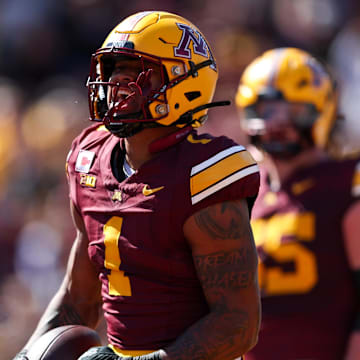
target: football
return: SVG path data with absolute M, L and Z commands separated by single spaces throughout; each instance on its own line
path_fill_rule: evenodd
M 53 329 L 44 334 L 31 346 L 27 354 L 28 360 L 76 360 L 82 354 L 90 348 L 96 346 L 101 346 L 101 340 L 97 332 L 89 327 L 77 325 L 65 325 Z

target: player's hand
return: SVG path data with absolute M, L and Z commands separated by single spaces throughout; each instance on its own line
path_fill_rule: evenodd
M 16 356 L 12 359 L 15 360 L 29 360 L 27 356 L 26 357 L 27 351 L 25 350 L 20 351 L 17 355 L 16 353 Z
M 138 356 L 132 357 L 127 357 L 129 356 L 124 357 L 116 355 L 113 350 L 106 346 L 101 346 L 99 347 L 94 347 L 88 350 L 77 359 L 80 360 L 161 360 L 160 351 L 158 351 L 145 355 Z
M 81 355 L 78 359 L 79 360 L 118 360 L 120 359 L 109 347 L 105 346 L 98 346 L 100 347 L 95 347 L 91 348 Z
M 139 74 L 136 82 L 129 82 L 128 86 L 131 92 L 122 102 L 116 103 L 114 107 L 116 108 L 115 112 L 119 115 L 137 113 L 141 111 L 147 100 L 147 97 L 150 93 L 152 89 L 151 76 L 154 69 L 147 69 Z

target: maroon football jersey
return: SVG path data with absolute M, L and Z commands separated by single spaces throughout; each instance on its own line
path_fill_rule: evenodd
M 345 212 L 360 194 L 360 169 L 358 160 L 335 161 L 328 160 L 309 168 L 300 170 L 283 184 L 280 190 L 274 193 L 269 187 L 266 174 L 262 175 L 260 191 L 252 213 L 252 224 L 260 260 L 259 269 L 259 281 L 262 294 L 262 322 L 258 343 L 246 360 L 300 360 L 338 360 L 343 358 L 347 340 L 355 314 L 354 289 L 345 251 L 342 233 L 342 220 Z
M 200 209 L 218 202 L 248 197 L 250 202 L 257 195 L 259 184 L 259 173 L 257 164 L 244 148 L 225 137 L 213 137 L 209 135 L 198 135 L 194 130 L 183 141 L 160 152 L 152 159 L 139 168 L 133 175 L 122 181 L 118 181 L 112 172 L 111 157 L 116 149 L 121 152 L 121 141 L 103 127 L 92 126 L 84 131 L 74 142 L 68 157 L 68 173 L 71 199 L 83 217 L 89 239 L 88 254 L 99 270 L 102 287 L 103 308 L 108 326 L 108 341 L 121 349 L 136 350 L 148 350 L 161 348 L 172 342 L 188 327 L 206 314 L 209 310 L 196 274 L 190 249 L 183 233 L 183 225 L 187 218 Z

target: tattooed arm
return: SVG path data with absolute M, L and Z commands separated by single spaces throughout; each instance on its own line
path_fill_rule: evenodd
M 207 300 L 210 308 L 210 313 L 192 326 L 161 354 L 163 359 L 179 360 L 186 359 L 198 360 L 203 359 L 213 359 L 230 360 L 240 356 L 248 351 L 256 344 L 260 320 L 260 299 L 257 281 L 257 255 L 250 226 L 248 208 L 245 200 L 238 200 L 214 205 L 198 212 L 188 219 L 184 226 L 184 231 L 192 250 L 195 265 Z
M 99 318 L 101 302 L 100 291 L 100 283 L 98 279 L 98 275 L 95 270 L 89 259 L 87 251 L 88 240 L 82 219 L 71 203 L 71 211 L 75 226 L 77 231 L 77 235 L 71 250 L 64 279 L 59 289 L 49 304 L 40 320 L 36 329 L 26 345 L 24 349 L 28 348 L 33 344 L 36 339 L 49 330 L 62 325 L 75 324 L 85 325 L 94 328 L 97 324 Z

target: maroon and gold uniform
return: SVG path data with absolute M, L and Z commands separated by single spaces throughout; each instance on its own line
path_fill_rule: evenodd
M 187 218 L 200 209 L 221 201 L 248 198 L 250 206 L 257 194 L 259 185 L 259 175 L 258 166 L 246 149 L 225 137 L 213 137 L 209 135 L 198 135 L 194 130 L 181 142 L 158 153 L 131 176 L 120 181 L 114 176 L 111 164 L 115 152 L 122 156 L 122 140 L 114 136 L 102 126 L 91 126 L 74 140 L 67 165 L 71 199 L 83 218 L 89 239 L 88 254 L 99 270 L 102 287 L 103 307 L 108 327 L 108 341 L 120 349 L 137 350 L 141 349 L 152 350 L 158 349 L 173 341 L 188 327 L 206 314 L 209 310 L 194 268 L 191 251 L 183 234 L 183 225 Z
M 252 213 L 252 225 L 260 260 L 259 271 L 260 286 L 262 293 L 263 318 L 258 343 L 248 356 L 247 360 L 261 359 L 294 360 L 337 360 L 343 358 L 348 337 L 350 333 L 355 312 L 355 297 L 351 274 L 345 251 L 342 230 L 342 219 L 347 210 L 360 194 L 360 161 L 352 159 L 340 162 L 328 160 L 309 168 L 299 170 L 281 186 L 279 191 L 271 191 L 265 172 L 262 178 L 260 192 Z

